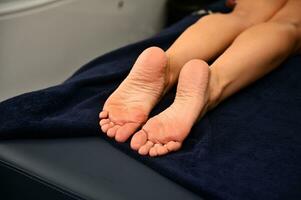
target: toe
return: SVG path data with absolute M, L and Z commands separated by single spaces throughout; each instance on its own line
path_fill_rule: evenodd
M 134 134 L 133 138 L 131 140 L 131 147 L 133 150 L 137 150 L 142 146 L 146 144 L 147 140 L 147 133 L 143 130 L 142 130 L 138 131 L 138 132 Z
M 166 146 L 169 152 L 170 151 L 176 151 L 180 149 L 181 147 L 181 143 L 179 142 L 171 141 L 167 143 Z
M 99 114 L 99 118 L 101 119 L 109 117 L 108 116 L 108 111 L 103 111 L 105 110 L 101 111 Z
M 165 144 L 163 147 L 163 145 L 159 145 L 157 148 L 157 152 L 159 156 L 160 156 L 164 155 L 168 153 L 168 150 Z
M 102 131 L 105 133 L 107 133 L 107 131 L 115 125 L 113 122 L 108 122 L 110 123 L 107 123 L 101 126 Z
M 137 123 L 127 123 L 123 125 L 117 130 L 115 137 L 115 140 L 118 142 L 124 142 L 136 131 L 139 126 L 139 124 Z
M 102 119 L 102 121 L 101 119 L 99 123 L 101 127 L 102 126 L 110 122 L 110 119 Z
M 101 130 L 105 133 L 107 133 L 108 129 L 112 128 L 111 127 L 111 125 L 112 124 L 108 123 L 106 124 L 105 124 L 101 126 Z
M 151 157 L 154 157 L 158 155 L 157 150 L 156 146 L 157 148 L 157 144 L 156 144 L 150 149 L 149 154 Z
M 154 146 L 154 143 L 150 141 L 147 141 L 146 144 L 139 148 L 138 154 L 139 153 L 141 155 L 145 155 L 149 154 L 150 149 Z
M 121 127 L 118 125 L 113 126 L 112 128 L 108 129 L 107 134 L 108 137 L 113 138 L 115 137 L 116 133 L 116 131 Z

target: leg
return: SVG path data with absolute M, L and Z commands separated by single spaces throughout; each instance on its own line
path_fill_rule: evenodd
M 181 110 L 182 105 L 177 103 L 177 98 L 172 106 L 163 112 L 148 121 L 141 131 L 137 132 L 133 137 L 131 143 L 132 149 L 136 150 L 143 155 L 148 154 L 152 156 L 163 155 L 171 151 L 178 150 L 181 146 L 182 142 L 189 133 L 189 129 L 183 129 L 186 131 L 178 131 L 183 127 L 191 128 L 192 124 L 186 125 L 182 122 L 196 122 L 188 118 L 181 119 L 181 116 L 195 116 L 195 110 L 199 114 L 204 114 L 209 106 L 216 102 L 211 100 L 212 89 L 219 91 L 219 87 L 212 87 L 216 86 L 212 80 L 220 80 L 221 94 L 217 100 L 222 100 L 270 71 L 280 64 L 287 56 L 296 51 L 300 45 L 298 46 L 299 42 L 298 37 L 300 34 L 296 25 L 291 23 L 284 22 L 276 18 L 264 23 L 253 27 L 247 30 L 237 37 L 231 46 L 213 63 L 210 78 L 209 90 L 203 90 L 203 97 L 198 99 L 201 103 L 199 109 L 193 109 Z M 183 80 L 181 71 L 178 88 L 183 87 L 190 88 L 188 84 L 184 86 L 185 81 Z M 183 99 L 189 99 L 197 95 L 192 95 L 188 93 L 179 96 L 187 97 Z M 184 101 L 186 106 L 190 106 L 192 102 Z M 198 85 L 206 85 L 205 81 Z M 187 110 L 190 114 L 185 114 Z
M 162 94 L 170 88 L 176 81 L 182 65 L 193 58 L 198 58 L 211 59 L 217 55 L 228 46 L 239 33 L 252 24 L 261 22 L 265 20 L 273 14 L 286 0 L 278 0 L 272 3 L 263 3 L 267 0 L 260 0 L 261 3 L 254 3 L 250 4 L 248 0 L 240 0 L 233 13 L 225 15 L 219 14 L 206 17 L 187 30 L 174 44 L 167 52 L 170 62 L 168 67 L 166 55 L 159 48 L 150 48 L 140 55 L 132 70 L 129 75 L 113 94 L 108 98 L 100 115 L 100 124 L 102 131 L 110 137 L 114 137 L 116 141 L 123 142 L 129 138 L 141 125 L 145 123 L 151 110 L 159 100 Z M 221 35 L 216 31 L 216 27 L 221 27 L 226 34 Z M 249 15 L 252 9 L 258 10 L 255 15 Z
M 256 1 L 242 0 L 238 0 L 235 8 L 233 12 L 229 14 L 214 14 L 203 17 L 196 23 L 188 28 L 175 42 L 166 52 L 169 58 L 170 81 L 172 85 L 175 82 L 183 65 L 190 60 L 195 58 L 204 60 L 207 62 L 214 59 L 222 53 L 242 31 L 256 24 L 269 20 L 277 11 L 283 7 L 287 0 L 260 0 Z
M 220 102 L 251 83 L 273 70 L 284 60 L 290 55 L 300 50 L 300 43 L 301 31 L 300 27 L 301 23 L 301 15 L 298 9 L 301 7 L 301 2 L 297 0 L 290 0 L 274 17 L 267 22 L 255 26 L 247 30 L 237 37 L 233 44 L 211 65 L 211 77 L 209 87 L 210 98 L 207 104 L 211 108 L 215 106 Z

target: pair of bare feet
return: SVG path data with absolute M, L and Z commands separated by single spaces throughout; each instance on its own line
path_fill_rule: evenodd
M 178 80 L 177 93 L 173 104 L 164 111 L 148 120 L 149 113 L 158 102 L 167 89 L 171 87 L 169 79 L 170 79 L 167 63 L 167 57 L 164 51 L 156 47 L 152 47 L 145 50 L 138 58 L 128 76 L 106 101 L 102 111 L 99 114 L 101 130 L 110 138 L 114 138 L 118 142 L 124 142 L 132 136 L 131 141 L 131 148 L 142 155 L 161 156 L 173 151 L 177 151 L 181 146 L 184 140 L 188 135 L 193 125 L 202 111 L 205 105 L 209 75 L 209 70 L 208 66 L 204 61 L 198 60 L 193 60 L 187 63 L 181 70 Z

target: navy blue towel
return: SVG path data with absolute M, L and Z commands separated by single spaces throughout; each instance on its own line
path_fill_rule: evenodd
M 73 76 L 60 85 L 46 89 L 21 95 L 0 103 L 0 139 L 30 138 L 35 137 L 43 138 L 60 137 L 93 136 L 98 135 L 130 155 L 145 163 L 157 171 L 208 199 L 301 199 L 301 78 L 301 56 L 294 56 L 285 61 L 279 68 L 264 78 L 235 95 L 204 116 L 202 120 L 195 125 L 181 150 L 166 156 L 157 158 L 142 157 L 130 150 L 128 143 L 118 144 L 104 137 L 100 132 L 98 124 L 98 114 L 107 98 L 116 88 L 126 76 L 138 55 L 146 48 L 154 45 L 166 49 L 179 35 L 186 28 L 197 20 L 199 16 L 191 16 L 150 39 L 117 50 L 98 58 L 79 69 Z M 172 101 L 175 93 L 171 90 L 153 111 L 152 115 L 164 110 Z

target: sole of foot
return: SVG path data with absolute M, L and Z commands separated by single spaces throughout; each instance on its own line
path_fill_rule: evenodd
M 164 51 L 157 47 L 150 47 L 142 52 L 134 64 L 132 69 L 127 77 L 105 102 L 103 109 L 99 114 L 100 121 L 99 124 L 103 133 L 107 134 L 108 137 L 113 138 L 118 142 L 124 142 L 140 127 L 145 123 L 148 118 L 149 113 L 159 100 L 168 81 L 166 76 L 167 64 L 167 58 Z
M 209 77 L 209 67 L 206 62 L 199 60 L 191 60 L 183 67 L 180 73 L 175 100 L 171 106 L 164 111 L 148 120 L 141 130 L 135 133 L 131 141 L 131 148 L 142 155 L 157 156 L 161 156 L 173 151 L 176 151 L 180 149 L 184 140 L 188 135 L 192 127 L 198 118 L 207 100 L 207 93 Z

